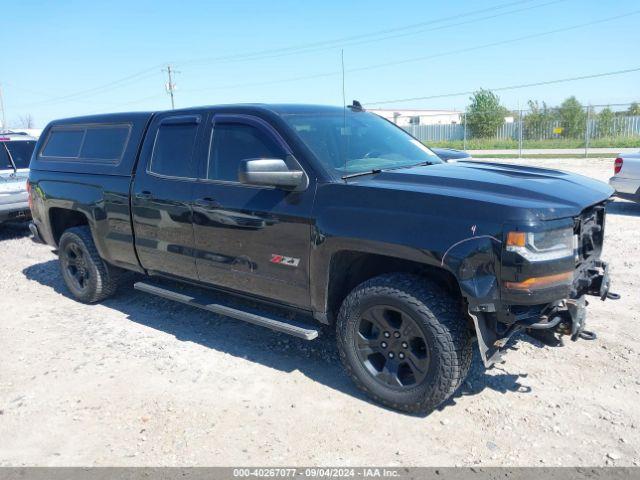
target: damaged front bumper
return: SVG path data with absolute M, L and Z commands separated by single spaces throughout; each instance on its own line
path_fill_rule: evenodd
M 580 338 L 590 340 L 595 339 L 595 334 L 585 329 L 586 317 L 587 295 L 600 297 L 601 300 L 621 298 L 609 290 L 611 285 L 608 264 L 598 260 L 578 272 L 571 293 L 571 297 L 546 304 L 518 309 L 511 304 L 490 312 L 486 307 L 469 309 L 469 313 L 474 322 L 480 353 L 484 364 L 487 368 L 500 361 L 508 341 L 514 334 L 523 330 L 547 345 L 562 345 L 562 336 L 569 336 L 574 341 Z

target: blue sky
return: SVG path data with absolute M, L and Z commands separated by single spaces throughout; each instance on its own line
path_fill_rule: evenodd
M 536 82 L 640 67 L 640 4 L 635 0 L 593 0 L 381 1 L 377 0 L 325 1 L 212 1 L 112 0 L 108 2 L 24 0 L 2 4 L 0 75 L 8 124 L 16 124 L 20 115 L 32 114 L 38 127 L 55 118 L 101 112 L 168 109 L 171 104 L 165 90 L 166 75 L 160 70 L 170 62 L 179 72 L 176 76 L 176 107 L 237 102 L 276 102 L 342 104 L 340 49 L 344 49 L 347 100 L 356 99 L 366 102 L 441 95 L 472 90 Z M 628 74 L 499 92 L 504 105 L 512 109 L 531 99 L 544 100 L 553 105 L 574 94 L 585 104 L 615 104 L 640 100 L 640 71 Z M 406 108 L 463 109 L 468 102 L 468 95 L 392 103 L 384 107 Z M 546 33 L 575 26 L 572 30 Z

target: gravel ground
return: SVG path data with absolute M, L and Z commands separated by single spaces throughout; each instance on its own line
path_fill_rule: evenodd
M 514 341 L 505 363 L 485 372 L 476 351 L 470 377 L 448 404 L 426 417 L 414 417 L 387 410 L 367 401 L 342 373 L 331 337 L 306 342 L 133 291 L 129 285 L 104 304 L 89 306 L 72 301 L 59 276 L 57 260 L 49 247 L 32 244 L 23 225 L 0 226 L 0 286 L 0 465 L 372 465 L 402 466 L 435 465 L 527 465 L 640 465 L 640 305 L 638 269 L 640 248 L 640 205 L 618 200 L 610 206 L 604 257 L 611 262 L 614 290 L 623 296 L 618 302 L 591 300 L 588 327 L 598 333 L 597 341 L 569 342 L 562 348 L 548 348 L 523 335 Z M 606 181 L 612 169 L 612 160 L 540 160 L 527 163 L 571 170 Z

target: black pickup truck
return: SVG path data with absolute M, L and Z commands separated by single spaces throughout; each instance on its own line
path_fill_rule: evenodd
M 447 164 L 406 132 L 355 104 L 346 108 L 300 105 L 227 105 L 160 112 L 108 114 L 54 121 L 45 128 L 32 158 L 29 185 L 33 238 L 53 246 L 59 254 L 61 273 L 71 293 L 82 302 L 99 302 L 114 293 L 126 270 L 149 276 L 133 285 L 136 289 L 310 340 L 316 338 L 322 324 L 335 327 L 339 352 L 349 376 L 373 399 L 393 408 L 414 413 L 428 412 L 448 398 L 464 380 L 471 363 L 473 339 L 477 340 L 482 359 L 488 367 L 497 361 L 511 335 L 521 330 L 585 338 L 585 294 L 611 298 L 607 266 L 600 258 L 603 244 L 606 202 L 614 191 L 606 184 L 573 174 L 538 168 L 467 161 Z

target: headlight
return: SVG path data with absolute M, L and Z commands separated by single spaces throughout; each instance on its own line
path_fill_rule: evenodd
M 566 228 L 535 232 L 508 232 L 505 250 L 517 253 L 530 262 L 537 262 L 555 260 L 573 256 L 576 247 L 573 232 L 573 228 Z

